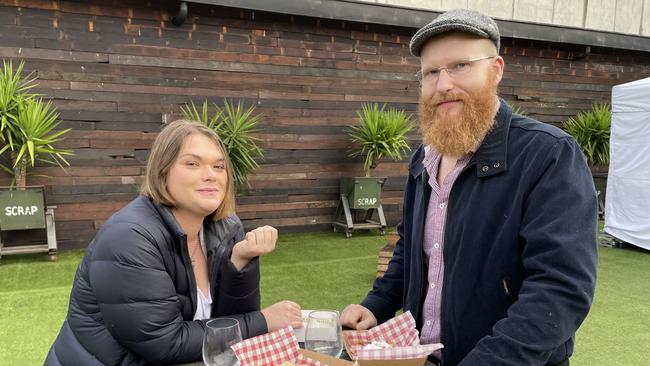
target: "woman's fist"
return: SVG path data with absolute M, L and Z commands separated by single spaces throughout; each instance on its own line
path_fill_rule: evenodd
M 253 258 L 269 253 L 275 249 L 278 236 L 278 231 L 274 227 L 268 226 L 263 226 L 246 233 L 245 239 L 235 244 L 233 248 L 231 259 L 232 262 L 239 271 Z

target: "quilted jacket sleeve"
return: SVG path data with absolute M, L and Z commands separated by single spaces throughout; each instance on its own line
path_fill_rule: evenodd
M 184 321 L 173 281 L 163 263 L 160 251 L 154 243 L 161 238 L 155 238 L 143 228 L 129 223 L 113 223 L 96 238 L 98 242 L 89 265 L 89 280 L 96 296 L 105 325 L 113 337 L 125 347 L 141 357 L 149 363 L 159 364 L 178 363 L 194 360 L 201 352 L 204 323 L 197 321 Z M 102 241 L 113 241 L 108 245 L 102 245 Z

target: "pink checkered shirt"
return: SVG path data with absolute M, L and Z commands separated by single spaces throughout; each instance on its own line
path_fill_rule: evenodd
M 441 155 L 436 151 L 425 145 L 425 156 L 423 164 L 429 175 L 429 184 L 432 188 L 425 221 L 423 249 L 428 262 L 427 284 L 425 300 L 422 311 L 422 317 L 423 323 L 420 340 L 422 344 L 440 343 L 440 319 L 441 297 L 444 269 L 443 253 L 445 221 L 449 196 L 453 184 L 463 169 L 468 163 L 473 154 L 467 154 L 457 161 L 455 167 L 445 178 L 442 186 L 438 186 L 437 179 L 438 170 L 441 159 Z M 441 357 L 440 351 L 435 351 L 434 355 L 439 358 Z

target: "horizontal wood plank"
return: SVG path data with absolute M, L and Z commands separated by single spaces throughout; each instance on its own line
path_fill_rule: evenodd
M 91 1 L 0 0 L 0 58 L 25 61 L 25 69 L 39 78 L 37 90 L 59 110 L 62 128 L 73 129 L 57 146 L 70 149 L 76 154 L 66 158 L 72 165 L 65 170 L 38 164 L 28 182 L 46 185 L 46 200 L 59 206 L 55 213 L 60 247 L 85 247 L 109 216 L 137 196 L 152 142 L 165 124 L 181 117 L 181 106 L 191 101 L 199 104 L 208 99 L 212 111 L 226 100 L 240 101 L 247 106 L 255 106 L 260 119 L 256 134 L 265 153 L 258 169 L 250 174 L 250 186 L 241 187 L 237 194 L 237 210 L 247 229 L 263 225 L 276 225 L 282 233 L 331 229 L 332 216 L 339 203 L 340 177 L 364 176 L 362 157 L 349 157 L 352 145 L 346 127 L 359 125 L 358 113 L 363 103 L 374 102 L 407 111 L 417 125 L 419 88 L 415 75 L 420 61 L 409 54 L 408 43 L 415 29 L 324 19 L 298 18 L 282 14 L 193 3 L 192 18 L 179 28 L 169 22 L 177 11 L 158 1 L 144 3 L 132 0 L 119 2 Z M 572 45 L 504 38 L 502 52 L 506 66 L 498 93 L 508 101 L 525 109 L 530 116 L 559 127 L 567 118 L 589 108 L 594 101 L 610 101 L 612 85 L 650 76 L 650 57 L 648 53 L 594 48 L 588 58 L 576 60 Z M 381 196 L 389 226 L 401 220 L 403 188 L 408 174 L 408 155 L 401 161 L 383 160 L 372 175 L 386 178 Z M 416 129 L 409 136 L 411 148 L 417 148 L 421 139 Z M 0 175 L 0 184 L 11 184 L 10 175 Z

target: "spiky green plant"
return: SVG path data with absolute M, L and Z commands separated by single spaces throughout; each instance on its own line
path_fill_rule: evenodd
M 213 114 L 210 114 L 209 108 L 207 99 L 203 101 L 200 111 L 198 111 L 193 101 L 189 104 L 181 106 L 181 113 L 184 119 L 192 121 L 197 121 L 216 131 L 219 124 L 222 113 L 221 109 L 215 105 L 213 109 Z
M 19 105 L 23 99 L 31 97 L 35 95 L 29 93 L 30 89 L 35 86 L 35 79 L 31 73 L 25 76 L 22 75 L 24 66 L 24 61 L 20 63 L 14 72 L 12 61 L 3 60 L 3 69 L 0 75 L 0 130 L 2 133 L 1 138 L 10 142 L 11 134 L 5 134 L 4 131 L 10 124 L 18 118 L 18 109 Z
M 527 111 L 523 108 L 518 105 L 512 104 L 511 106 L 512 112 L 513 114 L 517 114 L 522 116 L 526 116 L 527 115 Z
M 14 175 L 14 182 L 17 187 L 25 187 L 28 169 L 35 166 L 36 161 L 57 165 L 62 168 L 69 164 L 63 156 L 73 154 L 70 150 L 53 147 L 54 143 L 61 141 L 63 137 L 70 129 L 58 130 L 58 115 L 50 102 L 44 102 L 38 95 L 30 93 L 30 89 L 36 85 L 31 74 L 23 77 L 22 72 L 24 65 L 22 61 L 14 72 L 11 62 L 3 62 L 3 70 L 0 77 L 0 114 L 2 115 L 1 136 L 4 143 L 0 149 L 0 154 L 10 151 L 11 167 L 0 164 L 0 168 Z
M 362 104 L 362 112 L 356 112 L 361 122 L 360 126 L 350 126 L 347 132 L 356 146 L 350 150 L 350 156 L 365 156 L 364 169 L 368 178 L 371 172 L 384 157 L 389 157 L 395 160 L 401 160 L 404 153 L 410 149 L 406 135 L 414 128 L 411 122 L 411 115 L 407 116 L 404 111 L 391 108 L 386 111 L 385 104 L 380 108 L 377 103 Z
M 609 144 L 612 114 L 610 105 L 605 103 L 593 103 L 591 110 L 579 113 L 575 116 L 568 119 L 564 124 L 565 131 L 575 138 L 586 158 L 587 162 L 590 166 L 606 166 L 609 162 Z
M 234 181 L 237 186 L 248 185 L 248 174 L 258 167 L 256 159 L 263 156 L 263 151 L 256 143 L 260 140 L 252 135 L 257 132 L 256 127 L 259 122 L 260 115 L 254 115 L 255 107 L 245 108 L 241 101 L 237 101 L 236 106 L 233 101 L 224 100 L 223 108 L 213 104 L 213 113 L 210 115 L 207 99 L 202 104 L 200 112 L 192 102 L 180 108 L 184 119 L 198 121 L 213 129 L 221 138 L 229 155 L 231 161 Z

